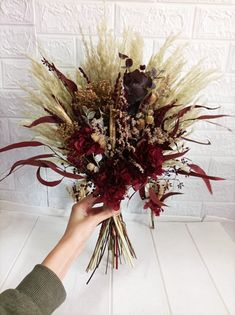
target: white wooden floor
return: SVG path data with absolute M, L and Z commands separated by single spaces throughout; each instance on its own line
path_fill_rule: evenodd
M 235 315 L 235 244 L 233 238 L 234 225 L 230 223 L 210 222 L 157 222 L 155 231 L 148 228 L 148 218 L 144 215 L 134 215 L 127 222 L 129 234 L 137 254 L 138 258 L 133 269 L 122 265 L 118 271 L 114 270 L 104 276 L 105 261 L 101 266 L 88 286 L 85 284 L 89 276 L 85 271 L 86 266 L 91 255 L 96 236 L 94 235 L 82 256 L 77 259 L 65 280 L 65 285 L 67 292 L 67 300 L 54 314 L 61 315 L 149 315 Z M 13 213 L 8 211 L 0 211 L 0 291 L 16 286 L 27 273 L 31 271 L 35 264 L 40 263 L 61 236 L 66 225 L 66 218 Z

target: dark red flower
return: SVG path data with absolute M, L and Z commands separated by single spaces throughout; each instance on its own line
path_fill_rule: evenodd
M 149 200 L 145 203 L 144 208 L 144 209 L 148 209 L 149 208 L 153 211 L 156 216 L 159 216 L 162 210 L 163 212 L 163 209 L 161 208 L 155 203 L 151 200 Z
M 68 142 L 67 148 L 68 150 L 67 158 L 70 163 L 77 167 L 81 167 L 83 164 L 82 157 L 91 155 L 92 154 L 102 154 L 104 151 L 100 146 L 98 142 L 96 142 L 91 138 L 91 134 L 94 132 L 93 129 L 88 126 L 86 126 L 81 128 L 72 135 Z
M 103 153 L 104 150 L 100 147 L 99 143 L 94 141 L 91 137 L 91 134 L 94 132 L 93 129 L 88 126 L 86 126 L 81 128 L 73 134 L 69 142 L 68 146 L 73 148 L 77 151 L 78 155 L 83 155 L 98 154 Z
M 128 174 L 128 170 L 126 169 L 124 163 L 123 166 L 120 160 L 117 164 L 114 159 L 109 159 L 101 166 L 99 172 L 94 175 L 94 182 L 96 187 L 96 191 L 101 197 L 102 202 L 106 205 L 111 207 L 115 210 L 119 210 L 121 200 L 123 200 L 125 196 L 126 191 L 126 187 L 131 180 L 131 176 Z
M 157 145 L 150 144 L 146 141 L 144 140 L 139 143 L 136 148 L 134 155 L 135 160 L 140 164 L 143 169 L 146 176 L 149 176 L 155 178 L 163 173 L 162 165 L 164 160 L 163 157 L 162 149 L 156 146 Z

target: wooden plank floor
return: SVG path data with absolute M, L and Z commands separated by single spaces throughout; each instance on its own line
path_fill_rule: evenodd
M 235 315 L 235 243 L 231 236 L 232 225 L 229 224 L 230 233 L 226 232 L 225 223 L 215 222 L 157 222 L 155 230 L 149 229 L 146 216 L 136 215 L 127 219 L 128 230 L 138 258 L 133 269 L 121 264 L 119 271 L 109 269 L 108 275 L 104 275 L 105 267 L 104 261 L 89 285 L 85 285 L 89 276 L 85 271 L 88 262 L 97 236 L 98 229 L 91 239 L 85 251 L 77 260 L 66 277 L 64 283 L 67 293 L 67 301 L 53 314 L 60 315 L 142 315 Z M 15 213 L 7 211 L 0 211 L 0 291 L 10 288 L 14 288 L 21 280 L 36 264 L 41 262 L 46 255 L 59 239 L 65 229 L 67 218 L 61 217 L 41 216 Z

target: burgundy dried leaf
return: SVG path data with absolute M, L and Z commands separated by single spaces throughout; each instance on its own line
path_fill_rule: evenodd
M 164 155 L 163 156 L 164 161 L 170 160 L 173 159 L 178 158 L 186 154 L 189 150 L 188 148 L 187 150 L 186 150 L 182 152 L 172 154 Z
M 139 190 L 139 194 L 142 200 L 146 199 L 145 190 L 145 186 L 142 186 Z
M 192 165 L 194 169 L 197 168 L 197 172 L 192 171 L 188 172 L 182 170 L 178 170 L 177 173 L 183 175 L 197 177 L 202 178 L 206 184 L 207 187 L 210 193 L 212 193 L 212 191 L 210 183 L 208 180 L 226 180 L 223 178 L 212 176 L 207 175 L 200 167 L 200 169 L 199 171 L 199 166 L 197 166 L 193 164 L 192 164 L 190 165 L 189 165 L 192 169 Z
M 164 194 L 161 199 L 161 201 L 163 201 L 171 196 L 175 195 L 184 194 L 180 192 L 170 192 L 165 194 Z
M 38 158 L 43 158 L 53 157 L 53 155 L 49 154 L 45 155 L 35 156 L 28 159 L 22 160 L 20 160 L 14 163 L 9 172 L 4 178 L 0 180 L 1 181 L 7 177 L 19 166 L 23 166 L 27 165 L 32 166 L 47 168 L 49 168 L 55 172 L 63 176 L 64 177 L 74 179 L 81 179 L 85 177 L 79 175 L 61 170 L 56 164 L 50 161 L 45 160 L 41 160 Z
M 44 58 L 42 59 L 42 63 L 48 67 L 49 71 L 50 71 L 54 72 L 64 85 L 68 90 L 70 92 L 73 94 L 78 90 L 76 83 L 75 83 L 71 80 L 67 78 L 64 74 L 57 69 L 54 64 L 49 62 L 49 61 Z
M 191 164 L 189 165 L 192 170 L 199 174 L 203 175 L 207 175 L 203 169 L 197 165 L 195 164 Z M 202 178 L 206 185 L 210 193 L 212 194 L 212 188 L 210 182 L 211 181 L 207 178 Z
M 204 145 L 211 145 L 211 144 L 210 140 L 207 139 L 208 142 L 207 143 L 198 141 L 196 140 L 191 139 L 184 137 L 180 137 L 183 139 L 187 141 L 199 144 Z
M 82 74 L 87 83 L 90 84 L 91 82 L 89 78 L 85 72 L 81 67 L 78 68 L 79 70 Z
M 44 180 L 41 176 L 40 171 L 41 167 L 40 166 L 37 170 L 37 171 L 36 175 L 39 182 L 43 185 L 50 187 L 54 187 L 58 185 L 62 182 L 63 178 L 59 179 L 60 180 L 50 181 Z
M 119 52 L 118 54 L 120 59 L 125 59 L 130 58 L 128 56 Z
M 36 166 L 40 166 L 38 162 L 39 162 L 41 158 L 50 158 L 54 157 L 54 154 L 43 154 L 35 156 L 34 156 L 30 158 L 22 160 L 20 160 L 14 163 L 11 168 L 8 174 L 3 177 L 5 178 L 0 179 L 0 181 L 4 180 L 7 177 L 12 174 L 13 171 L 19 166 L 29 165 Z M 35 164 L 36 165 L 31 164 L 31 162 Z
M 150 188 L 149 191 L 149 196 L 151 201 L 161 208 L 162 206 L 166 206 L 165 205 L 164 203 L 160 201 L 153 188 Z
M 205 120 L 205 122 L 218 126 L 224 128 L 230 132 L 234 132 L 233 131 L 232 129 L 225 126 L 221 124 L 214 122 Z
M 177 133 L 177 132 L 179 128 L 179 119 L 177 119 L 177 121 L 175 125 L 173 130 L 171 131 L 173 132 L 170 132 L 169 136 L 173 138 L 174 138 Z
M 36 141 L 22 141 L 24 142 L 20 142 L 12 144 L 2 148 L 0 148 L 0 153 L 14 149 L 20 148 L 29 147 L 44 146 L 44 144 L 40 142 Z
M 46 161 L 41 161 L 39 162 L 43 162 L 42 165 L 42 167 L 49 168 L 55 172 L 67 178 L 76 179 L 81 179 L 85 178 L 83 176 L 68 172 L 64 171 L 59 168 L 58 167 L 56 164 L 50 161 L 48 161 L 44 160 Z
M 163 126 L 164 122 L 164 118 L 167 112 L 171 109 L 175 107 L 179 106 L 181 105 L 177 105 L 174 103 L 170 104 L 169 104 L 155 111 L 155 119 L 156 127 L 158 127 Z
M 30 125 L 24 125 L 24 127 L 29 128 L 31 128 L 43 123 L 62 123 L 63 121 L 59 118 L 55 116 L 43 116 L 45 117 L 41 117 L 32 122 Z
M 225 117 L 231 117 L 231 115 L 219 114 L 217 115 L 202 115 L 198 117 L 191 119 L 189 120 L 200 120 L 215 119 Z
M 215 110 L 219 108 L 220 107 L 213 107 L 215 108 L 208 107 L 201 105 L 192 105 L 188 106 L 182 109 L 177 113 L 173 116 L 177 116 L 175 117 L 180 118 L 186 114 L 186 113 L 194 108 L 201 108 L 209 110 Z

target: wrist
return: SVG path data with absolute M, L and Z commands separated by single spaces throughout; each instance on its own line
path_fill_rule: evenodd
M 82 251 L 84 246 L 83 244 L 77 244 L 74 240 L 73 238 L 69 238 L 68 236 L 63 236 L 56 246 L 54 248 L 43 261 L 42 264 L 50 269 L 62 280 L 73 262 L 78 256 Z

